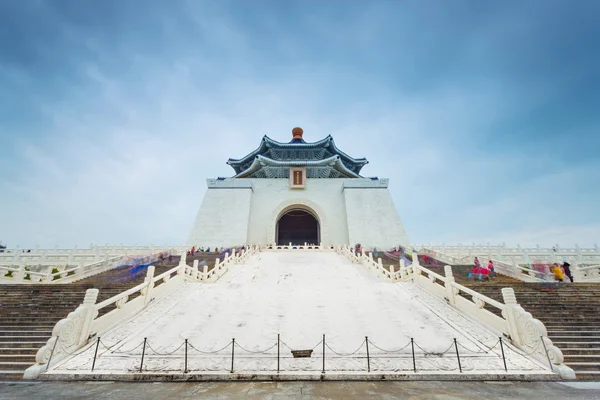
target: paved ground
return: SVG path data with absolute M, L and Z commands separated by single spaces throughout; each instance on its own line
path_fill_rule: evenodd
M 288 399 L 410 399 L 436 399 L 443 400 L 466 399 L 480 400 L 487 399 L 522 399 L 533 400 L 537 399 L 552 400 L 600 399 L 600 382 L 577 382 L 564 384 L 539 382 L 442 382 L 412 381 L 414 382 L 281 382 L 171 383 L 75 382 L 38 382 L 32 383 L 0 382 L 0 400 L 27 399 L 59 399 L 63 400 L 78 399 L 142 400 L 181 399 L 225 400 L 232 399 L 267 399 L 271 400 Z

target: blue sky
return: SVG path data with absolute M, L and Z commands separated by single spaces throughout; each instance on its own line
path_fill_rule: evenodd
M 231 176 L 233 171 L 225 162 L 229 157 L 238 158 L 255 149 L 263 135 L 288 142 L 293 126 L 303 126 L 305 140 L 316 141 L 332 133 L 339 147 L 352 156 L 370 159 L 362 174 L 390 178 L 390 189 L 410 238 L 415 242 L 591 245 L 600 242 L 600 44 L 600 2 L 594 1 L 325 1 L 169 1 L 7 0 L 0 2 L 0 240 L 11 246 L 66 246 L 111 243 L 182 243 L 188 234 L 206 188 L 206 177 Z

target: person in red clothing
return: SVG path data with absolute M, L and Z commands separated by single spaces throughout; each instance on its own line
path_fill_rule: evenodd
M 486 280 L 490 279 L 489 278 L 489 270 L 486 268 L 480 268 L 480 273 L 481 279 Z
M 489 260 L 488 264 L 488 268 L 487 266 L 489 272 L 492 277 L 496 277 L 495 268 L 494 264 L 492 260 Z

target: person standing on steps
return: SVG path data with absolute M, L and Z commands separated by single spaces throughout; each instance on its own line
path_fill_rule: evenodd
M 497 277 L 495 270 L 495 267 L 493 261 L 490 259 L 488 263 L 488 269 L 491 277 Z
M 552 272 L 554 275 L 556 281 L 562 282 L 564 279 L 564 275 L 558 263 L 554 263 L 552 267 Z
M 570 269 L 570 264 L 565 260 L 564 259 L 562 266 L 565 274 L 570 280 L 573 284 L 574 280 Z
M 478 257 L 475 257 L 474 262 L 474 267 L 477 268 L 481 268 L 481 265 L 479 260 Z

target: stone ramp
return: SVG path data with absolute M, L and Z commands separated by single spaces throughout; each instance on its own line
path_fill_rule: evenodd
M 442 301 L 426 293 L 413 283 L 391 283 L 363 273 L 365 269 L 332 252 L 273 251 L 259 253 L 245 264 L 231 266 L 228 272 L 215 283 L 187 283 L 178 291 L 153 304 L 131 319 L 103 334 L 95 371 L 91 372 L 93 343 L 81 350 L 79 354 L 56 365 L 43 379 L 258 379 L 275 379 L 279 376 L 297 379 L 317 379 L 321 374 L 323 354 L 325 350 L 327 375 L 363 379 L 367 368 L 365 337 L 370 337 L 371 372 L 396 379 L 402 376 L 459 376 L 456 356 L 451 347 L 455 337 L 460 345 L 466 374 L 489 377 L 524 376 L 528 379 L 553 378 L 547 369 L 506 345 L 509 373 L 504 372 L 497 335 L 465 317 Z M 415 375 L 409 346 L 411 336 L 418 347 L 416 360 L 418 371 Z M 313 349 L 312 357 L 304 359 L 293 359 L 292 350 Z M 280 334 L 281 373 L 277 375 L 277 339 Z M 141 356 L 144 337 L 149 345 L 142 366 Z M 235 363 L 231 374 L 232 338 L 235 338 Z M 183 374 L 185 354 L 189 373 Z M 189 346 L 184 354 L 185 338 Z M 323 334 L 327 346 L 323 350 Z
M 82 301 L 88 288 L 100 288 L 98 303 L 143 282 L 148 265 L 137 266 L 118 268 L 93 276 L 71 284 L 0 284 L 0 379 L 20 379 L 25 369 L 35 363 L 35 355 L 51 336 L 52 330 L 58 321 L 76 309 Z M 181 257 L 173 257 L 152 264 L 156 267 L 155 273 L 159 274 L 176 266 Z M 219 253 L 199 253 L 193 257 L 188 257 L 186 261 L 190 266 L 195 259 L 207 262 L 211 269 Z M 101 312 L 106 313 L 112 309 L 108 308 Z
M 544 323 L 548 331 L 548 336 L 563 353 L 565 357 L 565 364 L 574 370 L 578 379 L 587 379 L 596 380 L 600 379 L 600 283 L 577 283 L 563 282 L 531 283 L 518 280 L 514 278 L 499 274 L 497 278 L 482 282 L 467 279 L 468 273 L 471 269 L 471 264 L 462 266 L 452 266 L 453 274 L 457 282 L 496 300 L 502 301 L 501 289 L 505 287 L 512 287 L 515 291 L 517 300 L 525 310 Z M 436 272 L 443 273 L 436 265 L 445 265 L 439 261 L 433 264 L 423 265 Z M 498 313 L 497 309 L 486 307 L 491 312 Z
M 543 322 L 547 329 L 549 337 L 555 345 L 561 349 L 565 358 L 565 364 L 573 369 L 577 375 L 578 379 L 600 380 L 600 284 L 538 283 L 515 282 L 509 285 L 515 290 L 517 301 L 536 318 Z M 466 284 L 473 289 L 497 300 L 501 300 L 501 288 L 507 285 L 492 282 Z

